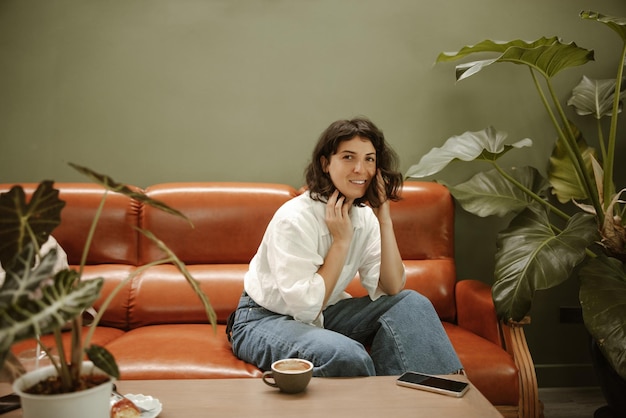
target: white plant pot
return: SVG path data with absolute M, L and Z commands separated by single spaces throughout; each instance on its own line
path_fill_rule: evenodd
M 16 380 L 13 385 L 13 389 L 21 398 L 23 418 L 110 418 L 110 403 L 113 380 L 112 379 L 96 387 L 77 392 L 54 395 L 37 395 L 23 392 L 36 383 L 50 376 L 57 374 L 54 366 L 48 366 L 27 373 Z M 91 362 L 84 362 L 83 367 L 83 373 L 87 374 L 92 372 L 105 375 L 100 369 L 95 368 Z

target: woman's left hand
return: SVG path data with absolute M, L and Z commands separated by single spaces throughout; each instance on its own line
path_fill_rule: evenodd
M 377 170 L 376 178 L 375 178 L 377 189 L 378 196 L 381 203 L 378 208 L 372 208 L 379 221 L 386 220 L 390 219 L 390 211 L 389 209 L 390 205 L 388 197 L 386 191 L 386 187 L 384 179 L 380 170 Z
M 402 290 L 405 282 L 405 272 L 404 267 L 397 243 L 393 227 L 390 211 L 390 202 L 387 195 L 385 184 L 381 171 L 378 170 L 376 177 L 378 197 L 381 203 L 378 208 L 372 208 L 380 224 L 381 242 L 381 257 L 379 287 L 387 294 L 392 295 L 397 293 Z

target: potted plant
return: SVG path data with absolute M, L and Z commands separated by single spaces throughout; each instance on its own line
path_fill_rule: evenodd
M 563 70 L 584 64 L 594 59 L 594 53 L 573 43 L 565 43 L 556 37 L 543 37 L 533 42 L 517 40 L 502 42 L 486 40 L 450 53 L 440 53 L 436 62 L 453 61 L 477 54 L 496 54 L 492 58 L 463 63 L 456 65 L 456 80 L 463 80 L 497 63 L 512 63 L 526 66 L 557 133 L 557 139 L 551 154 L 546 179 L 533 167 L 507 169 L 499 165 L 498 159 L 507 152 L 532 145 L 530 138 L 507 143 L 506 134 L 491 127 L 479 132 L 466 132 L 448 139 L 442 147 L 433 149 L 405 173 L 408 178 L 421 178 L 436 174 L 453 161 L 481 161 L 487 163 L 491 169 L 479 173 L 466 182 L 453 186 L 447 185 L 464 210 L 481 217 L 512 215 L 510 225 L 498 233 L 495 266 L 495 279 L 492 292 L 498 315 L 505 321 L 522 321 L 529 311 L 536 291 L 554 287 L 569 279 L 579 280 L 579 297 L 585 325 L 612 368 L 622 379 L 626 378 L 626 276 L 624 265 L 626 258 L 626 237 L 624 215 L 624 185 L 615 184 L 614 165 L 626 157 L 616 155 L 618 136 L 618 118 L 624 93 L 623 88 L 626 51 L 626 19 L 608 16 L 590 11 L 582 11 L 580 18 L 601 23 L 618 34 L 623 43 L 615 79 L 593 80 L 586 77 L 573 89 L 571 97 L 567 102 L 580 115 L 590 115 L 596 119 L 599 153 L 585 141 L 581 132 L 567 116 L 552 83 L 552 79 Z
M 53 181 L 42 181 L 27 203 L 22 186 L 15 186 L 9 191 L 0 195 L 0 260 L 6 276 L 0 287 L 0 365 L 15 369 L 17 360 L 10 350 L 14 343 L 54 332 L 58 357 L 50 355 L 51 348 L 41 346 L 53 363 L 49 368 L 53 376 L 37 383 L 35 398 L 49 395 L 76 398 L 75 393 L 95 391 L 103 383 L 100 408 L 88 402 L 89 411 L 76 416 L 108 417 L 112 380 L 120 377 L 114 357 L 103 347 L 91 344 L 90 340 L 105 310 L 119 289 L 142 270 L 138 269 L 123 280 L 108 296 L 90 325 L 87 334 L 83 336 L 82 313 L 99 298 L 104 278 L 82 280 L 81 275 L 102 207 L 97 211 L 87 238 L 79 271 L 64 268 L 52 276 L 53 268 L 59 256 L 55 248 L 42 255 L 39 250 L 60 223 L 60 215 L 65 203 L 58 198 L 59 191 L 53 188 Z M 104 187 L 103 204 L 109 191 L 126 195 L 144 204 L 150 205 L 187 220 L 184 214 L 136 190 L 114 181 L 85 167 L 70 163 L 72 167 Z M 166 256 L 156 264 L 172 263 L 178 268 L 203 303 L 208 318 L 215 330 L 216 316 L 208 298 L 183 264 L 169 248 L 148 230 L 138 230 L 158 245 Z M 71 329 L 72 342 L 68 354 L 64 349 L 61 337 L 62 329 Z M 22 398 L 24 416 L 41 416 L 28 408 Z M 86 355 L 90 363 L 82 362 Z M 24 376 L 34 382 L 39 380 Z

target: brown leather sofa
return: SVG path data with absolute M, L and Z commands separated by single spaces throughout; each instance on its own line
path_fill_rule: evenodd
M 253 183 L 167 183 L 148 187 L 144 192 L 186 214 L 194 225 L 118 194 L 109 193 L 87 261 L 84 277 L 105 277 L 103 293 L 95 308 L 99 309 L 105 297 L 131 273 L 136 275 L 124 285 L 106 311 L 92 341 L 105 346 L 113 353 L 119 365 L 122 379 L 171 379 L 260 377 L 261 371 L 233 356 L 225 334 L 225 321 L 235 308 L 241 294 L 243 276 L 272 215 L 281 204 L 299 193 L 288 185 Z M 447 189 L 434 183 L 407 182 L 404 186 L 401 201 L 393 203 L 392 214 L 398 242 L 407 269 L 407 286 L 429 297 L 434 305 L 471 381 L 506 417 L 536 417 L 541 415 L 534 369 L 522 328 L 497 321 L 489 285 L 476 280 L 457 281 L 454 258 L 454 203 Z M 70 264 L 78 265 L 89 227 L 104 192 L 99 186 L 89 183 L 55 183 L 66 206 L 62 213 L 62 223 L 53 234 L 67 252 Z M 202 305 L 185 280 L 172 265 L 145 266 L 163 257 L 160 250 L 132 227 L 147 228 L 168 245 L 187 266 L 209 297 L 218 317 L 217 332 L 209 325 Z M 356 280 L 349 290 L 354 295 L 364 295 Z M 15 353 L 34 345 L 31 340 L 16 345 Z M 37 184 L 24 184 L 25 189 L 32 192 Z M 12 185 L 0 185 L 0 191 L 8 190 Z

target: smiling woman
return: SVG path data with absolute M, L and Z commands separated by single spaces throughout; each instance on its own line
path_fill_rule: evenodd
M 314 364 L 313 376 L 398 375 L 408 370 L 437 374 L 451 373 L 463 368 L 430 301 L 415 291 L 403 290 L 406 278 L 390 215 L 390 200 L 397 200 L 403 177 L 397 170 L 397 156 L 386 143 L 382 132 L 369 120 L 360 118 L 334 122 L 320 136 L 306 171 L 307 191 L 280 207 L 268 226 L 260 246 L 244 279 L 244 291 L 233 317 L 232 333 L 233 351 L 238 357 L 267 371 L 276 359 L 296 357 L 307 359 Z M 345 290 L 357 273 L 368 296 L 353 298 Z
M 340 193 L 345 197 L 345 203 L 351 205 L 354 200 L 363 197 L 372 180 L 376 174 L 376 151 L 371 142 L 367 139 L 356 135 L 354 138 L 341 142 L 335 154 L 331 155 L 330 160 L 322 155 L 321 160 L 325 173 L 329 175 L 332 182 Z
M 340 188 L 329 175 L 328 166 L 333 157 L 353 161 L 358 157 L 357 151 L 361 152 L 362 161 L 360 166 L 355 167 L 346 162 L 346 170 L 358 169 L 361 173 L 346 173 L 350 178 L 359 179 L 359 174 L 364 175 L 363 171 L 368 171 L 371 179 L 378 169 L 385 181 L 386 198 L 393 200 L 398 200 L 398 191 L 402 184 L 402 175 L 397 170 L 399 163 L 398 157 L 394 150 L 386 144 L 383 132 L 370 121 L 364 118 L 356 118 L 351 120 L 340 120 L 333 123 L 322 133 L 313 152 L 311 160 L 305 172 L 307 185 L 314 199 L 324 201 L 329 197 L 336 188 Z M 378 207 L 381 203 L 378 192 L 375 187 L 370 187 L 368 183 L 364 193 L 355 199 L 355 204 L 367 203 L 373 207 Z M 372 174 L 369 169 L 374 169 Z

